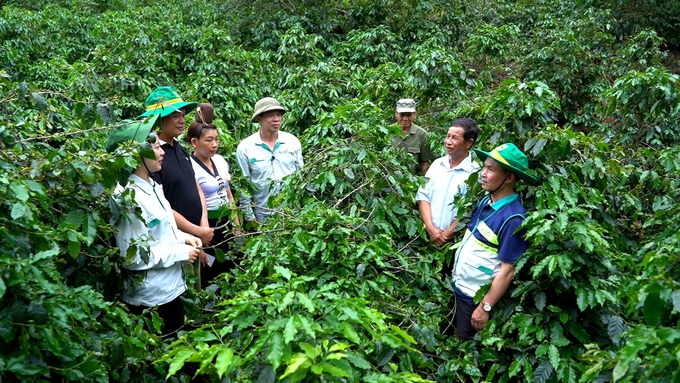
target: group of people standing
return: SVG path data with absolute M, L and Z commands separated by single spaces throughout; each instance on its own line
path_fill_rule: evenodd
M 229 261 L 219 262 L 211 252 L 216 246 L 226 253 L 233 239 L 242 235 L 233 194 L 229 186 L 231 180 L 229 162 L 217 153 L 219 138 L 212 104 L 185 102 L 172 87 L 164 86 L 156 89 L 146 100 L 146 110 L 137 121 L 126 124 L 109 135 L 106 148 L 111 153 L 122 143 L 139 142 L 141 162 L 116 189 L 112 198 L 122 213 L 117 225 L 116 240 L 128 271 L 123 298 L 133 313 L 141 314 L 146 308 L 158 307 L 158 313 L 164 322 L 162 332 L 165 336 L 176 331 L 184 324 L 184 312 L 180 296 L 186 289 L 185 272 L 194 272 L 203 288 L 215 277 L 233 267 Z M 464 236 L 456 252 L 452 269 L 452 285 L 456 298 L 456 325 L 459 337 L 467 340 L 484 327 L 492 310 L 508 288 L 514 276 L 513 263 L 529 248 L 520 227 L 527 213 L 514 189 L 518 180 L 533 182 L 537 179 L 528 172 L 528 159 L 513 143 L 506 143 L 489 152 L 473 149 L 483 164 L 480 185 L 489 193 L 473 210 Z M 424 172 L 428 182 L 419 189 L 416 198 L 425 228 L 433 244 L 441 246 L 452 241 L 457 223 L 457 212 L 453 207 L 454 200 L 467 192 L 466 181 L 471 174 L 480 170 L 470 153 L 481 131 L 474 120 L 465 118 L 453 121 L 444 140 L 446 155 L 435 160 L 428 142 L 429 134 L 414 123 L 416 102 L 411 98 L 397 101 L 395 115 L 402 134 L 393 136 L 393 147 L 404 149 L 413 155 L 417 165 L 414 171 Z M 252 195 L 242 191 L 240 201 L 246 220 L 265 222 L 274 212 L 268 206 L 269 196 L 280 192 L 283 177 L 303 168 L 301 142 L 293 135 L 280 130 L 285 109 L 275 98 L 265 97 L 255 104 L 251 121 L 260 125 L 259 130 L 240 142 L 237 148 L 236 159 L 243 174 L 255 186 Z M 196 120 L 190 124 L 186 137 L 193 150 L 191 155 L 177 139 L 184 131 L 186 114 L 196 110 Z M 490 281 L 492 286 L 478 305 L 474 303 L 475 293 Z
M 228 162 L 218 153 L 219 135 L 214 120 L 214 107 L 209 103 L 186 102 L 172 87 L 162 86 L 153 91 L 146 101 L 146 110 L 137 121 L 125 124 L 108 135 L 106 148 L 110 153 L 122 144 L 131 141 L 141 143 L 139 154 L 142 160 L 125 182 L 118 185 L 112 198 L 118 209 L 123 212 L 117 224 L 116 243 L 126 261 L 124 266 L 128 273 L 122 298 L 133 313 L 140 314 L 147 308 L 159 306 L 157 312 L 163 320 L 162 334 L 166 335 L 176 331 L 184 324 L 184 312 L 180 296 L 186 290 L 185 273 L 190 271 L 198 277 L 197 287 L 206 287 L 214 277 L 232 268 L 234 264 L 228 260 L 216 260 L 214 248 L 228 252 L 233 239 L 242 236 L 233 194 L 230 187 L 231 176 Z M 295 136 L 279 130 L 285 110 L 275 99 L 267 97 L 257 101 L 251 121 L 260 125 L 260 129 L 237 145 L 237 161 L 244 175 L 254 186 L 253 196 L 243 191 L 241 205 L 245 210 L 245 219 L 263 222 L 273 213 L 267 206 L 268 195 L 279 192 L 282 178 L 303 167 L 301 144 Z M 183 134 L 187 115 L 195 110 L 196 118 L 189 127 L 185 138 L 194 150 L 191 155 L 177 139 Z M 143 147 L 151 148 L 154 152 L 144 151 Z
M 461 340 L 467 340 L 483 329 L 488 321 L 492 310 L 510 286 L 514 276 L 514 263 L 530 246 L 523 237 L 526 230 L 520 229 L 527 213 L 514 187 L 519 180 L 533 184 L 537 179 L 528 172 L 528 160 L 525 154 L 512 143 L 506 143 L 488 152 L 475 148 L 474 152 L 483 163 L 480 176 L 482 189 L 488 192 L 471 213 L 471 219 L 455 253 L 451 272 L 452 278 L 451 283 L 456 296 L 454 325 Z M 454 240 L 454 230 L 458 224 L 455 200 L 467 193 L 467 178 L 480 170 L 480 166 L 473 160 L 470 152 L 477 140 L 480 132 L 477 122 L 469 118 L 458 119 L 451 124 L 444 139 L 446 155 L 429 163 L 433 158 L 428 142 L 429 133 L 414 124 L 416 102 L 412 99 L 402 99 L 397 102 L 395 114 L 402 134 L 394 137 L 393 147 L 405 149 L 415 157 L 418 170 L 425 172 L 426 184 L 418 189 L 416 198 L 421 218 L 431 242 L 437 246 L 442 246 Z M 477 305 L 474 300 L 478 291 L 490 281 L 492 286 Z

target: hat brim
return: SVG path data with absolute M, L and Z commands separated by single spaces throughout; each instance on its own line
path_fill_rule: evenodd
M 131 141 L 144 142 L 154 128 L 159 125 L 160 119 L 157 115 L 155 115 L 143 120 L 131 121 L 124 125 L 117 128 L 117 131 L 110 133 L 105 144 L 105 150 L 108 152 L 113 152 L 122 142 Z
M 279 105 L 269 105 L 255 111 L 251 119 L 252 122 L 256 123 L 257 121 L 257 117 L 262 114 L 269 111 L 278 110 L 282 112 L 284 115 L 287 111 L 285 108 Z
M 148 110 L 144 113 L 137 117 L 140 118 L 147 117 L 153 115 L 160 115 L 161 118 L 167 117 L 169 115 L 179 110 L 183 110 L 185 114 L 190 113 L 195 110 L 199 103 L 193 102 L 181 102 L 176 104 L 175 104 L 157 108 L 156 109 Z
M 503 168 L 515 174 L 522 180 L 529 183 L 534 183 L 538 180 L 536 177 L 530 174 L 511 165 L 503 163 L 503 162 L 498 160 L 492 156 L 490 152 L 487 152 L 477 148 L 474 149 L 474 151 L 483 163 L 489 156 L 493 159 Z
M 416 111 L 416 109 L 414 108 L 396 108 L 396 112 L 399 113 L 415 113 Z

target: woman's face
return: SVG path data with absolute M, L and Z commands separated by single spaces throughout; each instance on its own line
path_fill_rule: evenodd
M 156 160 L 152 160 L 147 158 L 143 158 L 143 162 L 144 161 L 150 173 L 156 172 L 161 170 L 164 155 L 164 151 L 161 147 L 157 136 L 154 141 L 151 145 L 153 149 L 156 156 Z
M 218 133 L 216 129 L 204 129 L 200 137 L 201 138 L 192 138 L 191 143 L 194 148 L 194 155 L 201 159 L 207 159 L 213 157 L 216 153 L 219 146 L 219 142 Z

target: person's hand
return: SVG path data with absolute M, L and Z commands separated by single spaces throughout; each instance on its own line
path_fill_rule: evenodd
M 202 251 L 200 249 L 193 247 L 189 249 L 189 257 L 188 262 L 193 264 L 194 262 Z
M 241 230 L 237 228 L 234 232 L 235 237 L 234 246 L 234 250 L 238 250 L 243 246 L 245 238 Z
M 198 248 L 202 247 L 202 241 L 200 238 L 191 236 L 186 238 L 185 243 L 193 247 L 198 247 Z
M 214 234 L 213 230 L 209 227 L 199 226 L 197 230 L 196 236 L 201 240 L 203 245 L 209 245 L 214 235 Z
M 206 253 L 202 250 L 200 250 L 200 261 L 202 266 L 204 267 L 208 266 L 208 259 Z
M 479 304 L 473 313 L 471 319 L 471 325 L 475 330 L 480 331 L 484 328 L 489 319 L 489 313 L 483 310 L 482 304 Z
M 444 236 L 443 231 L 433 226 L 429 227 L 426 226 L 426 231 L 428 235 L 434 244 L 438 246 L 443 246 L 447 241 L 447 240 Z

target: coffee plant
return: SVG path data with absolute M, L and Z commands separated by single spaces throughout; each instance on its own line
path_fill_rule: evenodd
M 379 382 L 674 382 L 680 380 L 680 233 L 680 72 L 678 68 L 678 8 L 674 1 L 447 1 L 220 1 L 151 3 L 137 0 L 8 0 L 0 3 L 0 278 L 0 381 L 42 382 L 61 381 Z M 142 316 L 132 315 L 120 300 L 124 269 L 113 238 L 115 213 L 108 206 L 121 169 L 136 165 L 136 149 L 130 144 L 106 154 L 104 144 L 109 131 L 143 112 L 145 97 L 158 85 L 172 85 L 188 100 L 214 103 L 222 153 L 232 167 L 232 187 L 236 198 L 251 187 L 236 167 L 235 146 L 258 128 L 250 122 L 253 105 L 260 97 L 275 96 L 287 108 L 282 129 L 300 137 L 306 167 L 286 178 L 281 193 L 269 201 L 280 209 L 265 225 L 247 225 L 243 249 L 225 254 L 238 265 L 204 290 L 182 294 L 188 320 L 180 332 L 162 338 L 160 319 L 153 309 Z M 483 129 L 476 146 L 486 149 L 510 140 L 525 151 L 539 182 L 517 185 L 528 212 L 524 226 L 532 246 L 516 263 L 516 277 L 483 331 L 465 343 L 452 336 L 453 292 L 447 272 L 454 251 L 451 245 L 439 249 L 430 242 L 415 205 L 416 192 L 426 179 L 412 174 L 413 157 L 391 147 L 396 99 L 407 97 L 417 99 L 417 124 L 427 129 L 436 155 L 444 155 L 443 139 L 453 119 L 474 117 Z M 470 176 L 467 195 L 454 201 L 462 224 L 483 194 L 476 175 Z

